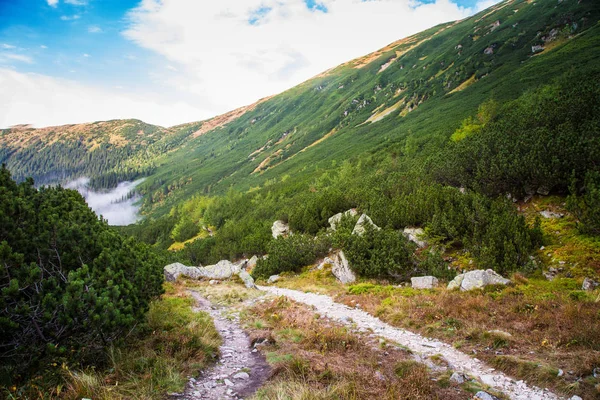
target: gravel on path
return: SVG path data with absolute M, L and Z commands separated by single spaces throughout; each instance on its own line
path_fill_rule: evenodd
M 270 286 L 258 286 L 259 289 L 277 296 L 285 296 L 297 302 L 312 306 L 319 314 L 324 315 L 362 332 L 372 331 L 374 335 L 393 341 L 409 349 L 418 355 L 417 358 L 441 355 L 446 361 L 452 370 L 469 375 L 494 389 L 504 393 L 512 399 L 517 400 L 557 400 L 562 398 L 546 389 L 530 386 L 521 380 L 515 380 L 480 361 L 456 349 L 449 345 L 434 339 L 430 339 L 403 329 L 394 327 L 359 309 L 349 307 L 343 304 L 337 303 L 329 296 Z

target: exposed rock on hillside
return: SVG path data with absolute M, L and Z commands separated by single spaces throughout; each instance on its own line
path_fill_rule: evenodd
M 403 232 L 403 235 L 409 240 L 413 242 L 418 245 L 421 249 L 425 247 L 429 244 L 424 240 L 421 238 L 425 235 L 423 229 L 419 228 L 405 228 Z
M 448 289 L 455 289 L 460 288 L 461 291 L 465 291 L 483 288 L 490 285 L 508 285 L 511 281 L 503 277 L 489 268 L 488 270 L 475 270 L 456 276 L 448 285 Z
M 352 209 L 345 211 L 346 212 L 336 214 L 328 219 L 329 225 L 330 223 L 330 227 L 334 232 L 337 228 L 337 225 L 341 220 L 343 216 L 354 216 L 358 215 L 356 209 Z
M 332 272 L 337 279 L 344 284 L 356 282 L 356 277 L 350 268 L 348 261 L 344 255 L 343 251 L 339 251 L 333 258 L 333 265 Z
M 273 223 L 271 230 L 272 228 L 272 234 L 273 238 L 276 238 L 280 236 L 287 236 L 291 234 L 291 231 L 288 224 L 280 220 L 278 220 Z
M 235 275 L 239 276 L 248 288 L 254 288 L 254 280 L 247 272 L 242 269 L 242 265 L 245 265 L 246 261 L 241 262 L 234 264 L 227 260 L 220 260 L 217 264 L 204 267 L 192 267 L 186 266 L 180 263 L 176 263 L 170 264 L 164 267 L 165 280 L 169 282 L 175 281 L 181 275 L 194 279 L 198 279 L 205 278 L 213 280 L 219 280 L 228 279 Z
M 370 225 L 376 229 L 376 230 L 380 230 L 381 228 L 374 224 L 371 218 L 365 214 L 362 214 L 356 224 L 351 234 L 355 234 L 361 236 L 366 232 L 366 225 Z

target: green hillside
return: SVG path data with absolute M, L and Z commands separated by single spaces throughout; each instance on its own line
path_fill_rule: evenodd
M 197 193 L 223 193 L 230 187 L 246 190 L 289 175 L 296 179 L 307 179 L 318 170 L 330 168 L 340 162 L 367 151 L 376 152 L 380 150 L 410 157 L 428 148 L 439 148 L 461 123 L 463 119 L 475 113 L 480 104 L 489 99 L 501 103 L 515 98 L 528 90 L 551 82 L 566 72 L 585 77 L 598 69 L 597 55 L 600 44 L 598 20 L 600 13 L 597 3 L 590 1 L 564 1 L 544 0 L 535 2 L 521 1 L 504 2 L 463 21 L 441 25 L 394 43 L 376 52 L 338 67 L 262 103 L 239 118 L 182 145 L 178 150 L 159 160 L 156 173 L 143 184 L 145 212 L 165 213 L 172 205 Z

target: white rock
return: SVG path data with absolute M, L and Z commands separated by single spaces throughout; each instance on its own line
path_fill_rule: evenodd
M 254 280 L 250 275 L 249 273 L 244 270 L 243 270 L 238 273 L 238 275 L 242 280 L 247 288 L 251 289 L 256 287 L 254 281 Z
M 273 238 L 276 238 L 280 236 L 287 236 L 291 234 L 291 232 L 288 224 L 280 220 L 278 220 L 273 223 L 272 228 L 272 234 Z
M 232 382 L 228 379 L 224 379 L 224 383 L 225 385 L 230 387 L 234 386 L 233 382 Z
M 457 276 L 449 283 L 447 288 L 451 290 L 452 289 L 460 288 L 460 290 L 465 291 L 481 288 L 490 285 L 508 285 L 511 281 L 504 278 L 491 269 L 487 270 L 474 270 Z
M 328 219 L 328 221 L 332 230 L 335 231 L 337 227 L 337 225 L 341 220 L 343 216 L 354 216 L 358 215 L 356 209 L 351 209 L 344 212 L 345 213 L 340 213 L 336 214 Z
M 362 214 L 358 220 L 352 232 L 352 234 L 357 234 L 355 235 L 362 236 L 366 231 L 366 227 L 364 227 L 368 224 L 375 228 L 376 230 L 380 230 L 381 228 L 374 224 L 371 218 L 365 214 Z
M 415 243 L 418 247 L 423 248 L 425 247 L 429 244 L 424 240 L 421 238 L 425 235 L 423 229 L 419 228 L 405 228 L 403 232 L 403 235 L 409 240 Z
M 449 380 L 452 382 L 459 384 L 462 384 L 468 380 L 468 378 L 465 374 L 457 372 L 454 372 L 451 376 Z
M 583 400 L 580 396 L 576 395 L 572 396 L 569 400 Z
M 256 266 L 258 259 L 259 258 L 255 255 L 249 259 L 246 265 L 247 270 L 248 269 L 252 269 Z
M 543 218 L 550 219 L 554 219 L 563 218 L 564 216 L 565 215 L 561 213 L 557 213 L 550 211 L 544 210 L 546 211 L 541 211 L 540 214 Z
M 202 277 L 201 270 L 197 267 L 189 267 L 184 265 L 180 263 L 174 263 L 168 265 L 164 267 L 164 272 L 165 280 L 169 282 L 175 281 L 178 277 L 182 275 L 193 279 L 197 279 Z
M 438 284 L 438 279 L 432 276 L 423 276 L 421 277 L 412 277 L 411 280 L 411 284 L 412 288 L 417 289 L 431 289 L 437 286 Z
M 582 286 L 582 290 L 589 291 L 593 290 L 600 285 L 600 284 L 591 279 L 586 277 L 583 282 Z
M 333 257 L 333 262 L 332 273 L 338 280 L 344 284 L 356 282 L 356 276 L 350 268 L 347 260 L 343 252 L 344 251 L 340 251 Z
M 241 265 L 236 265 L 231 262 L 227 260 L 220 260 L 217 264 L 198 268 L 202 277 L 213 279 L 226 279 L 230 278 L 234 275 L 238 274 L 241 270 Z
M 271 275 L 268 279 L 267 283 L 268 282 L 270 284 L 274 283 L 280 279 L 280 276 L 278 275 Z
M 474 399 L 483 400 L 499 400 L 498 398 L 487 393 L 482 391 L 480 391 L 475 394 Z

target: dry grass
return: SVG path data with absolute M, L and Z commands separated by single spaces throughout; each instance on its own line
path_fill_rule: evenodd
M 409 354 L 396 346 L 380 345 L 374 340 L 359 336 L 326 318 L 321 318 L 306 307 L 282 298 L 260 303 L 246 312 L 245 319 L 252 338 L 267 355 L 267 359 L 273 367 L 274 374 L 267 384 L 256 393 L 255 399 L 399 399 L 463 399 L 469 396 L 458 386 L 453 386 L 441 379 L 421 364 L 412 361 Z

